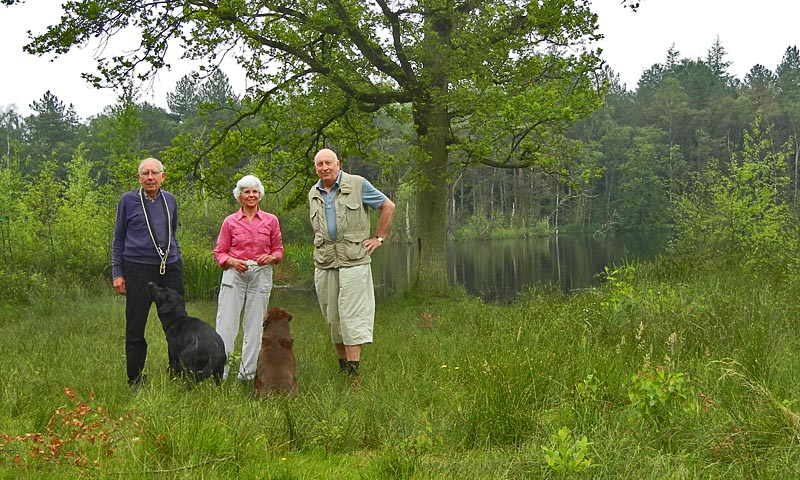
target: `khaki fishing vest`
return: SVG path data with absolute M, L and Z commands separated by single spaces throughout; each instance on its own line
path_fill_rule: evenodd
M 314 260 L 316 268 L 325 269 L 347 267 L 371 263 L 371 259 L 367 252 L 364 242 L 369 236 L 370 228 L 370 220 L 367 209 L 362 200 L 362 191 L 363 177 L 342 172 L 341 181 L 335 195 L 334 202 L 336 213 L 336 241 L 330 238 L 325 211 L 325 200 L 315 184 L 309 192 L 310 220 L 314 235 Z

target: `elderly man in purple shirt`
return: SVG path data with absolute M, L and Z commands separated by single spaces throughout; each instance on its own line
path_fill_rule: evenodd
M 128 383 L 132 386 L 142 385 L 145 379 L 144 370 L 147 351 L 145 328 L 152 301 L 145 287 L 151 281 L 162 287 L 169 287 L 184 295 L 182 258 L 176 235 L 178 225 L 177 202 L 173 195 L 160 188 L 166 176 L 162 162 L 154 158 L 148 158 L 140 162 L 137 176 L 141 187 L 122 194 L 118 204 L 111 251 L 113 285 L 118 294 L 126 296 L 126 320 L 125 343 Z

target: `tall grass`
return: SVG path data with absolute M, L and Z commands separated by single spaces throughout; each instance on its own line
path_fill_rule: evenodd
M 549 291 L 531 291 L 509 306 L 486 304 L 472 298 L 429 300 L 407 295 L 378 305 L 375 344 L 365 348 L 362 363 L 363 386 L 355 391 L 341 375 L 313 294 L 276 289 L 270 304 L 292 310 L 300 392 L 296 398 L 253 399 L 248 389 L 232 379 L 218 387 L 208 382 L 191 389 L 167 379 L 165 343 L 155 313 L 147 326 L 149 385 L 133 393 L 124 381 L 123 299 L 110 295 L 67 295 L 63 301 L 2 308 L 0 438 L 0 475 L 4 478 L 189 478 L 360 479 L 687 478 L 797 478 L 800 464 L 799 348 L 797 281 L 775 285 L 737 271 L 675 277 L 673 271 L 657 263 L 653 265 L 631 265 L 609 274 L 604 287 L 571 296 Z M 187 306 L 190 313 L 211 321 L 214 317 L 214 301 L 194 301 Z

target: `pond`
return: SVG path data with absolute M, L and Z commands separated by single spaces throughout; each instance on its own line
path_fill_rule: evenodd
M 666 233 L 606 236 L 598 239 L 589 234 L 565 235 L 547 237 L 461 242 L 448 243 L 448 275 L 451 286 L 461 285 L 472 294 L 492 302 L 511 302 L 518 293 L 536 286 L 553 286 L 569 292 L 597 285 L 599 281 L 597 275 L 609 267 L 633 260 L 648 260 L 664 250 L 669 237 Z M 386 298 L 408 288 L 415 252 L 411 245 L 386 244 L 373 255 L 373 274 L 377 298 Z

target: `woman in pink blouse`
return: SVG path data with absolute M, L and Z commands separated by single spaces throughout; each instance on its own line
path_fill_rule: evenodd
M 273 266 L 281 263 L 284 253 L 279 222 L 276 216 L 259 209 L 259 202 L 265 193 L 260 179 L 248 174 L 237 182 L 233 194 L 242 207 L 223 221 L 213 253 L 215 260 L 223 270 L 219 294 L 216 321 L 216 329 L 222 338 L 228 358 L 233 351 L 239 328 L 240 314 L 243 332 L 242 355 L 237 378 L 241 381 L 248 382 L 254 379 L 258 354 L 260 350 L 263 317 L 267 310 L 272 287 Z M 223 378 L 227 378 L 228 370 L 226 366 Z

